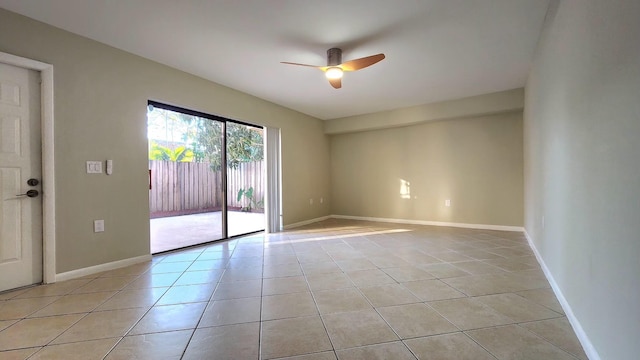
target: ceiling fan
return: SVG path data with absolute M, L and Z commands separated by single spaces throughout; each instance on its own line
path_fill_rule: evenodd
M 342 63 L 342 50 L 339 48 L 332 48 L 327 51 L 327 66 L 319 66 L 304 64 L 289 62 L 280 62 L 284 64 L 304 66 L 317 68 L 323 71 L 329 82 L 335 89 L 340 89 L 342 86 L 341 81 L 344 72 L 355 71 L 368 67 L 386 58 L 382 53 L 353 60 Z

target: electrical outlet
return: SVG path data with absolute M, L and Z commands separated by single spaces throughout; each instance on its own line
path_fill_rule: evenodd
M 96 233 L 105 231 L 104 220 L 94 220 L 94 232 Z
M 450 199 L 446 199 L 445 201 L 445 205 L 446 207 L 450 207 L 451 205 L 451 201 Z
M 313 202 L 313 198 L 310 198 L 309 200 L 309 204 L 312 205 L 313 205 L 314 201 Z
M 323 203 L 323 197 L 319 197 L 321 198 L 319 200 L 322 205 Z

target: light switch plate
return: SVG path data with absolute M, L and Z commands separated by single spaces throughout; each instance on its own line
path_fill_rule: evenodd
M 92 173 L 102 173 L 102 161 L 87 161 L 86 164 L 87 173 L 91 174 Z
M 103 232 L 105 231 L 104 226 L 104 220 L 94 220 L 94 231 L 95 233 L 99 232 Z

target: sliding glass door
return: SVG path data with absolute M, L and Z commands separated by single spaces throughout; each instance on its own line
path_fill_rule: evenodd
M 264 200 L 265 178 L 263 128 L 234 122 L 226 122 L 227 176 L 228 237 L 264 230 L 265 223 L 264 208 Z
M 263 161 L 262 128 L 233 122 L 223 118 L 150 101 L 147 111 L 149 151 L 149 200 L 150 212 L 151 252 L 156 253 L 205 243 L 264 229 L 263 203 L 264 182 L 262 178 Z

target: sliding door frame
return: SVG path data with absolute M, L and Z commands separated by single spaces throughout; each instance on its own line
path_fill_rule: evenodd
M 151 100 L 148 100 L 148 105 L 162 109 L 202 118 L 222 123 L 222 147 L 223 149 L 221 161 L 221 168 L 222 196 L 224 200 L 222 206 L 222 238 L 217 240 L 208 241 L 203 243 L 230 239 L 228 235 L 228 223 L 227 172 L 227 123 L 232 123 L 255 128 L 259 128 L 263 130 L 263 140 L 267 136 L 267 128 L 263 126 L 206 113 L 164 103 Z M 262 231 L 267 231 L 269 227 L 265 221 L 265 228 L 262 230 L 253 231 L 246 233 L 235 235 L 231 238 L 243 236 Z M 264 141 L 262 146 L 265 146 L 264 152 L 266 155 L 266 144 Z M 267 166 L 267 178 L 270 172 Z

